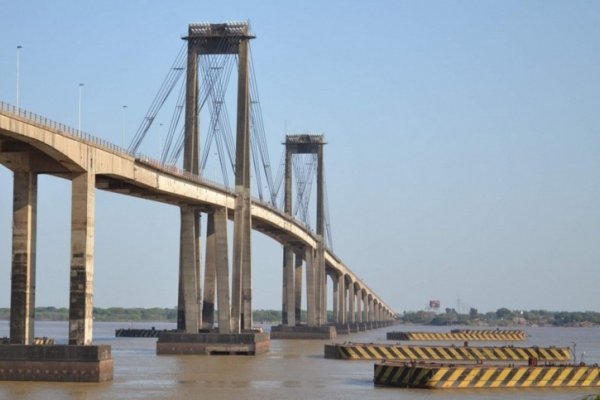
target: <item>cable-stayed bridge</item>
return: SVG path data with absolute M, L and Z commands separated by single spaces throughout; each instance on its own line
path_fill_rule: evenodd
M 95 190 L 100 189 L 153 200 L 177 206 L 181 211 L 178 315 L 177 332 L 158 344 L 157 352 L 207 352 L 207 346 L 253 346 L 247 353 L 257 354 L 268 348 L 268 336 L 256 331 L 252 319 L 252 262 L 251 229 L 260 231 L 283 245 L 282 325 L 272 332 L 283 337 L 331 336 L 337 329 L 356 330 L 382 326 L 393 320 L 395 312 L 333 252 L 326 200 L 323 135 L 299 134 L 286 136 L 283 163 L 276 177 L 272 177 L 256 81 L 251 68 L 249 41 L 254 38 L 247 23 L 191 24 L 185 39 L 186 45 L 175 61 L 127 150 L 80 131 L 4 103 L 0 103 L 0 163 L 14 172 L 10 342 L 29 350 L 34 342 L 34 333 L 37 184 L 38 174 L 48 174 L 72 180 L 69 345 L 78 348 L 92 347 L 94 260 Z M 159 111 L 184 74 L 160 161 L 138 154 Z M 217 150 L 222 182 L 216 183 L 202 177 L 212 146 Z M 236 70 L 237 74 L 235 130 L 229 122 L 227 89 L 231 73 Z M 316 220 L 314 231 L 310 225 L 310 199 L 316 182 Z M 333 291 L 333 321 L 328 320 L 327 306 L 328 290 Z M 107 358 L 100 346 L 96 346 L 100 372 Z M 229 244 L 227 220 L 233 220 L 233 243 Z M 206 218 L 206 238 L 202 241 L 200 218 Z M 203 147 L 200 142 L 201 125 L 208 129 Z M 31 355 L 24 361 L 54 362 Z M 202 111 L 209 113 L 205 125 L 199 124 Z M 0 349 L 0 361 L 12 358 Z M 302 298 L 306 303 L 306 317 L 302 318 Z M 251 168 L 257 188 L 251 185 Z M 263 192 L 262 178 L 266 183 L 267 193 Z

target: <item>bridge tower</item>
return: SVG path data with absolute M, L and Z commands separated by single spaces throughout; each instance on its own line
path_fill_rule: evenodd
M 249 83 L 249 40 L 255 38 L 250 34 L 248 23 L 210 24 L 206 23 L 189 25 L 188 34 L 184 39 L 188 44 L 185 119 L 184 157 L 183 166 L 185 171 L 199 175 L 203 172 L 199 170 L 199 87 L 201 83 L 198 74 L 199 56 L 217 54 L 238 55 L 238 65 L 235 191 L 234 233 L 231 301 L 229 305 L 228 273 L 221 270 L 228 268 L 226 236 L 220 231 L 226 228 L 226 209 L 215 209 L 209 211 L 208 236 L 210 245 L 219 247 L 206 249 L 208 262 L 218 264 L 219 271 L 212 265 L 207 265 L 205 288 L 209 293 L 203 297 L 201 287 L 200 210 L 190 206 L 181 206 L 181 228 L 178 321 L 178 330 L 196 334 L 200 327 L 207 328 L 212 322 L 214 303 L 215 279 L 219 287 L 216 289 L 219 306 L 219 331 L 223 333 L 235 333 L 252 328 L 251 244 L 250 239 L 251 225 L 250 202 L 250 153 L 249 122 L 250 118 Z M 203 307 L 205 317 L 210 320 L 202 324 Z
M 318 336 L 329 338 L 332 334 L 329 327 L 325 327 L 327 314 L 326 297 L 326 273 L 324 237 L 325 233 L 324 174 L 323 147 L 326 143 L 323 135 L 305 134 L 298 135 L 287 135 L 285 143 L 284 212 L 292 215 L 292 158 L 294 154 L 317 154 L 316 223 L 316 229 L 317 245 L 315 249 L 309 248 L 300 250 L 284 244 L 283 253 L 282 326 L 272 329 L 271 338 L 299 337 L 305 334 L 307 338 Z M 306 291 L 307 315 L 306 326 L 313 329 L 307 329 L 294 328 L 300 324 L 302 280 L 302 266 L 303 258 L 306 262 Z M 327 329 L 318 329 L 322 327 Z
M 318 241 L 317 249 L 312 257 L 306 257 L 308 262 L 312 258 L 312 262 L 307 263 L 306 279 L 307 291 L 307 326 L 319 326 L 325 323 L 326 310 L 325 303 L 326 296 L 325 279 L 324 240 L 325 223 L 324 210 L 324 168 L 323 157 L 324 135 L 319 135 L 300 134 L 302 135 L 287 135 L 285 143 L 284 213 L 292 214 L 292 158 L 294 154 L 317 154 L 317 176 L 316 233 Z M 285 280 L 283 284 L 283 306 L 282 321 L 284 325 L 292 326 L 299 322 L 299 315 L 296 317 L 296 310 L 300 310 L 300 304 L 296 304 L 295 270 L 299 262 L 294 263 L 294 257 L 302 259 L 302 254 L 294 253 L 293 248 L 284 245 L 283 268 L 283 275 Z

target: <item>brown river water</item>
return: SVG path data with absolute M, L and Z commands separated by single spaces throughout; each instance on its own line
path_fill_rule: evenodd
M 600 389 L 545 389 L 425 390 L 373 387 L 373 361 L 345 361 L 323 359 L 324 341 L 290 340 L 271 340 L 271 352 L 260 356 L 157 356 L 155 351 L 156 339 L 114 338 L 114 330 L 118 328 L 173 328 L 174 324 L 156 323 L 100 323 L 94 325 L 95 344 L 111 344 L 115 368 L 113 381 L 103 384 L 34 382 L 0 382 L 0 399 L 36 399 L 44 400 L 63 399 L 84 400 L 107 399 L 293 399 L 344 399 L 527 399 L 580 399 L 589 394 L 600 394 Z M 558 346 L 575 348 L 579 362 L 582 354 L 586 363 L 600 363 L 600 328 L 525 328 L 530 336 L 527 342 L 518 345 Z M 385 333 L 390 330 L 433 330 L 448 331 L 449 327 L 440 328 L 398 325 L 390 327 L 338 337 L 338 342 L 386 342 Z M 58 343 L 66 343 L 67 322 L 37 322 L 36 336 L 56 337 Z M 8 321 L 0 321 L 0 337 L 8 335 Z

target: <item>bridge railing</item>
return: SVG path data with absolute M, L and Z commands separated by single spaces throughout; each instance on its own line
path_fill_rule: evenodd
M 1 101 L 0 102 L 0 110 L 26 120 L 58 132 L 60 134 L 81 140 L 88 143 L 112 152 L 131 155 L 127 150 L 110 142 L 64 124 L 32 112 Z

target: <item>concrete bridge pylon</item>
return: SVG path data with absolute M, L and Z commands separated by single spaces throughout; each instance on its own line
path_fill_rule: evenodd
M 392 318 L 391 309 L 324 244 L 323 137 L 287 136 L 290 154 L 312 152 L 318 157 L 317 184 L 317 224 L 315 233 L 291 215 L 291 194 L 286 191 L 289 201 L 285 212 L 250 196 L 249 79 L 249 42 L 253 37 L 246 22 L 223 24 L 191 24 L 187 38 L 188 46 L 187 97 L 184 154 L 184 170 L 127 151 L 101 139 L 13 106 L 0 102 L 0 164 L 12 170 L 14 179 L 12 247 L 10 345 L 0 346 L 0 380 L 80 380 L 80 375 L 70 376 L 63 367 L 71 361 L 76 369 L 79 362 L 85 362 L 87 379 L 96 381 L 112 379 L 113 367 L 110 346 L 93 344 L 95 188 L 157 201 L 179 207 L 181 219 L 178 306 L 178 331 L 162 335 L 157 344 L 157 353 L 212 354 L 259 354 L 269 349 L 269 335 L 253 329 L 252 308 L 251 228 L 263 233 L 285 246 L 283 292 L 284 328 L 295 328 L 306 337 L 335 334 L 336 328 L 327 324 L 327 276 L 331 277 L 337 290 L 333 305 L 336 322 L 355 321 L 371 326 L 377 321 Z M 37 181 L 39 173 L 72 180 L 71 243 L 68 345 L 58 345 L 42 354 L 31 344 L 35 342 L 36 245 Z M 209 182 L 201 177 L 199 154 L 198 88 L 202 84 L 198 75 L 198 58 L 210 54 L 233 54 L 238 56 L 238 100 L 236 140 L 235 191 Z M 32 363 L 41 363 L 49 373 L 38 376 L 15 376 L 5 371 L 18 364 L 18 371 L 29 371 Z M 229 261 L 227 226 L 233 217 L 233 259 Z M 201 248 L 200 217 L 206 215 L 207 227 L 205 248 Z M 302 321 L 302 293 L 306 293 L 308 318 Z M 288 163 L 286 170 L 286 188 L 291 183 L 291 167 Z
M 250 136 L 250 76 L 249 41 L 254 38 L 247 22 L 219 24 L 192 24 L 188 26 L 187 45 L 187 67 L 183 167 L 185 171 L 195 175 L 202 175 L 199 169 L 200 141 L 199 110 L 199 85 L 203 84 L 198 75 L 199 58 L 208 55 L 235 55 L 238 59 L 237 103 L 235 165 L 235 204 L 233 214 L 233 257 L 231 269 L 231 288 L 229 288 L 229 268 L 227 236 L 227 209 L 216 207 L 209 211 L 207 219 L 206 261 L 204 277 L 204 296 L 202 292 L 202 280 L 200 219 L 201 210 L 189 205 L 181 206 L 181 224 L 178 315 L 178 332 L 186 335 L 173 336 L 166 344 L 159 339 L 156 350 L 162 354 L 188 352 L 206 353 L 208 348 L 223 347 L 224 354 L 231 345 L 244 347 L 247 335 L 253 335 L 250 348 L 268 349 L 268 335 L 254 334 L 252 310 L 251 227 Z M 218 326 L 214 327 L 215 294 L 218 306 Z M 254 346 L 257 339 L 261 342 L 260 346 Z M 230 335 L 239 335 L 237 340 Z M 248 352 L 256 354 L 254 350 Z

